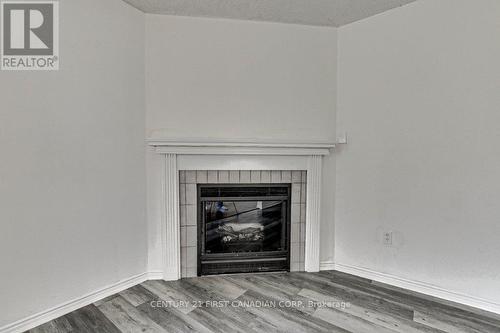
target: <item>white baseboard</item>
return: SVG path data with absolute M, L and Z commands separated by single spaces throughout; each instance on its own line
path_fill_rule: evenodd
M 162 280 L 163 278 L 163 272 L 161 271 L 150 271 L 149 273 L 148 271 L 148 276 L 147 280 Z
M 403 278 L 389 274 L 383 273 L 360 267 L 338 263 L 332 263 L 325 263 L 325 267 L 334 267 L 330 269 L 369 279 L 375 281 L 417 292 L 449 301 L 462 304 L 482 310 L 495 313 L 500 315 L 500 304 L 492 301 L 468 295 L 458 292 L 449 290 L 426 283 Z
M 122 280 L 114 284 L 101 289 L 68 302 L 62 304 L 45 311 L 32 315 L 28 317 L 2 327 L 0 327 L 0 333 L 16 333 L 26 331 L 43 324 L 81 308 L 107 297 L 141 283 L 149 279 L 149 273 L 144 273 Z
M 320 271 L 329 270 L 335 270 L 335 263 L 332 261 L 323 261 L 321 262 L 320 263 Z

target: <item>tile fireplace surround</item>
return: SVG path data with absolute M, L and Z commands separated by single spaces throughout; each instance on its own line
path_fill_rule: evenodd
M 179 173 L 180 228 L 181 240 L 181 277 L 193 277 L 197 275 L 197 184 L 291 184 L 291 210 L 290 271 L 304 271 L 305 241 L 305 232 L 307 175 L 307 171 L 265 170 L 194 170 L 186 171 L 182 169 Z
M 292 184 L 291 247 L 291 271 L 319 272 L 320 208 L 321 194 L 322 160 L 324 155 L 328 155 L 335 145 L 328 143 L 251 142 L 204 141 L 196 142 L 187 140 L 159 139 L 149 139 L 148 143 L 156 153 L 161 155 L 163 163 L 163 170 L 158 181 L 162 188 L 160 202 L 161 212 L 160 231 L 161 243 L 160 249 L 161 267 L 160 274 L 164 280 L 177 280 L 182 277 L 195 276 L 197 259 L 196 206 L 196 184 L 210 183 L 217 184 L 287 183 Z

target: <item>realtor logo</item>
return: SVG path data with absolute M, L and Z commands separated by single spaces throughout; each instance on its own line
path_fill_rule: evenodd
M 1 1 L 1 70 L 58 70 L 59 64 L 58 1 L 6 1 Z

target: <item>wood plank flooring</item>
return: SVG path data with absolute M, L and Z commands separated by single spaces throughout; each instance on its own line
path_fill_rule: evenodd
M 390 286 L 335 271 L 324 271 L 319 273 L 276 273 L 232 275 L 184 279 L 176 282 L 149 281 L 78 310 L 29 331 L 31 333 L 97 332 L 101 333 L 138 332 L 269 332 L 395 333 L 425 332 L 430 333 L 500 333 L 500 316 L 433 298 Z

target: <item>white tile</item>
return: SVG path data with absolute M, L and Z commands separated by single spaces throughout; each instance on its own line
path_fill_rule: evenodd
M 187 255 L 187 262 L 186 267 L 188 268 L 197 267 L 197 247 L 188 247 L 186 257 Z
M 185 247 L 181 247 L 181 267 L 187 267 L 187 248 Z
M 305 183 L 301 183 L 301 200 L 300 198 L 301 203 L 305 204 L 306 202 L 306 201 L 307 195 L 306 197 L 307 191 L 307 184 Z
M 300 244 L 298 243 L 291 243 L 291 247 L 290 260 L 292 262 L 299 262 L 300 260 Z
M 296 262 L 297 263 L 291 263 L 290 266 L 290 271 L 293 272 L 299 272 L 300 270 L 300 263 Z
M 188 269 L 187 267 L 186 274 L 186 278 L 198 277 L 197 276 L 197 267 L 189 267 Z
M 243 170 L 241 171 L 240 172 L 240 177 L 239 182 L 243 184 L 247 184 L 251 182 L 250 173 L 250 171 Z
M 186 208 L 186 206 L 185 205 L 181 205 L 180 208 L 180 222 L 181 226 L 183 226 L 187 225 Z
M 284 183 L 291 183 L 292 181 L 291 175 L 291 171 L 282 171 L 281 174 L 281 182 Z
M 229 183 L 229 171 L 219 171 L 218 174 L 218 183 Z
M 186 227 L 185 226 L 181 226 L 180 231 L 181 247 L 186 247 L 187 245 L 186 231 Z
M 196 247 L 197 245 L 197 227 L 195 226 L 187 226 L 186 229 L 186 246 L 191 247 Z
M 306 204 L 300 204 L 300 222 L 304 222 L 305 224 L 306 220 Z
M 261 183 L 261 171 L 259 170 L 252 170 L 251 173 L 251 183 Z
M 300 242 L 300 224 L 298 223 L 293 223 L 295 224 L 291 224 L 291 241 L 292 243 L 296 243 Z
M 281 171 L 278 171 L 275 170 L 271 171 L 271 183 L 281 183 Z
M 299 262 L 304 262 L 305 260 L 305 243 L 300 243 L 300 251 L 299 253 L 300 257 Z
M 292 204 L 291 209 L 291 223 L 300 223 L 300 204 Z
M 192 205 L 196 204 L 197 200 L 197 188 L 196 184 L 186 184 L 186 201 L 185 199 L 186 204 L 191 205 Z
M 185 184 L 186 180 L 186 175 L 184 170 L 180 170 L 182 171 L 179 171 L 179 183 L 184 184 Z
M 293 182 L 291 191 L 292 199 L 291 197 L 292 203 L 300 204 L 301 200 L 301 184 L 299 183 L 294 183 Z
M 240 172 L 237 170 L 231 170 L 229 173 L 229 183 L 239 183 L 240 179 Z
M 261 172 L 261 183 L 270 183 L 271 181 L 270 171 L 264 170 L 262 171 Z
M 292 171 L 292 182 L 295 183 L 299 183 L 301 182 L 301 178 L 302 172 L 300 171 Z
M 186 171 L 185 173 L 186 183 L 189 184 L 195 184 L 196 182 L 196 171 Z
M 218 171 L 215 171 L 211 170 L 213 171 L 208 171 L 207 176 L 207 182 L 213 184 L 219 183 L 218 182 Z
M 196 182 L 200 184 L 204 184 L 207 183 L 208 178 L 207 177 L 207 171 L 197 171 Z
M 196 205 L 190 205 L 186 206 L 186 225 L 191 226 L 196 226 L 197 224 L 197 212 Z
M 179 187 L 179 203 L 182 205 L 186 204 L 186 184 L 180 184 Z

